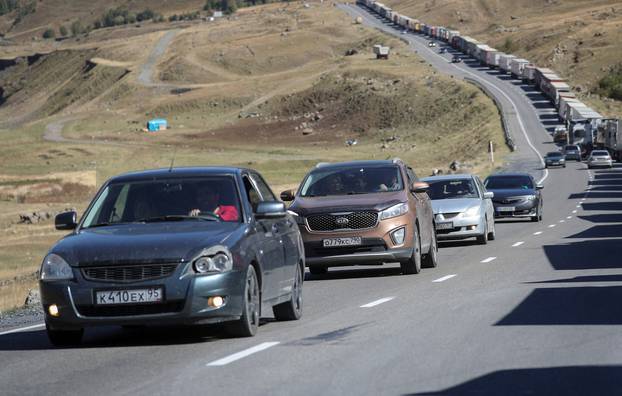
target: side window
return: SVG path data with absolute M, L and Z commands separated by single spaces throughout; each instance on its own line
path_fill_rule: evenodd
M 261 201 L 261 197 L 259 193 L 257 191 L 252 184 L 250 180 L 247 176 L 243 177 L 244 182 L 244 186 L 250 203 L 253 210 L 254 211 L 256 210 L 257 206 Z
M 275 201 L 277 200 L 275 196 L 265 181 L 260 175 L 256 173 L 252 173 L 252 177 L 254 182 L 265 201 Z
M 483 197 L 483 195 L 486 191 L 486 189 L 483 184 L 480 178 L 476 176 L 475 179 L 478 186 L 478 188 L 480 191 L 480 197 Z

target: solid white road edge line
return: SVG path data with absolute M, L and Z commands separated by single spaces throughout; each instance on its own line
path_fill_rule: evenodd
M 511 246 L 513 247 L 516 247 L 521 245 L 524 244 L 524 241 L 520 241 L 515 243 Z
M 446 280 L 450 279 L 458 275 L 456 274 L 449 274 L 451 275 L 447 275 L 432 281 L 433 282 L 442 282 Z
M 538 232 L 534 232 L 533 235 L 539 235 L 543 233 L 542 231 L 536 231 Z
M 481 263 L 488 263 L 496 259 L 496 257 L 489 257 L 481 261 Z
M 44 327 L 45 327 L 45 324 L 43 323 L 39 324 L 24 327 L 10 330 L 2 332 L 0 332 L 0 336 L 6 335 L 19 332 L 37 328 Z
M 260 344 L 242 351 L 233 354 L 221 359 L 212 362 L 207 364 L 207 366 L 223 366 L 236 361 L 253 354 L 262 351 L 279 344 L 281 342 L 265 342 Z
M 396 297 L 385 297 L 360 306 L 360 308 L 368 308 L 376 306 L 389 301 L 393 300 Z

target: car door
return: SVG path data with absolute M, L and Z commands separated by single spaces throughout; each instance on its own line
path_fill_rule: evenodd
M 278 238 L 281 247 L 283 258 L 282 265 L 279 269 L 277 274 L 280 296 L 289 293 L 295 277 L 298 263 L 300 258 L 299 245 L 299 232 L 297 226 L 289 214 L 285 217 L 274 219 L 274 231 Z M 256 172 L 252 172 L 251 176 L 261 194 L 264 201 L 277 201 L 276 197 L 261 175 Z
M 255 219 L 254 229 L 255 228 L 258 247 L 258 257 L 263 271 L 262 278 L 262 300 L 269 300 L 278 297 L 279 293 L 279 272 L 283 264 L 283 252 L 278 231 L 278 227 L 274 219 Z M 256 186 L 248 174 L 242 176 L 247 198 L 254 213 L 258 205 L 262 198 Z

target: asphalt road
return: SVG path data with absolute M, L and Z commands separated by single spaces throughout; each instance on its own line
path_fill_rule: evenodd
M 267 319 L 254 338 L 228 339 L 212 328 L 135 329 L 106 328 L 88 331 L 80 348 L 54 349 L 40 326 L 4 335 L 0 329 L 0 394 L 155 394 L 334 395 L 466 394 L 491 395 L 622 395 L 622 307 L 619 303 L 622 296 L 622 165 L 610 170 L 587 170 L 585 164 L 572 162 L 564 169 L 551 169 L 544 183 L 544 222 L 507 221 L 497 223 L 497 239 L 484 246 L 463 242 L 442 243 L 439 267 L 411 276 L 400 276 L 398 265 L 364 268 L 331 269 L 325 277 L 307 277 L 304 287 L 305 309 L 301 321 L 278 323 Z M 530 170 L 539 178 L 545 177 L 536 152 L 543 153 L 554 147 L 546 133 L 544 101 L 521 87 L 468 63 L 454 66 L 425 50 L 427 39 L 406 35 L 422 57 L 453 75 L 469 72 L 501 89 L 515 105 L 526 136 L 515 136 L 519 149 L 512 159 L 512 167 Z M 366 24 L 380 21 L 365 15 Z M 347 12 L 360 12 L 354 6 Z

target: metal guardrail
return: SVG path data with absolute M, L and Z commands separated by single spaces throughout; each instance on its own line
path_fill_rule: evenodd
M 516 113 L 512 110 L 509 111 L 505 110 L 498 99 L 487 87 L 477 80 L 469 77 L 464 77 L 464 80 L 476 86 L 490 98 L 492 99 L 498 109 L 502 122 L 506 144 L 512 152 L 516 150 L 516 145 L 513 140 L 512 135 L 511 129 L 508 120 L 512 116 L 517 117 Z

